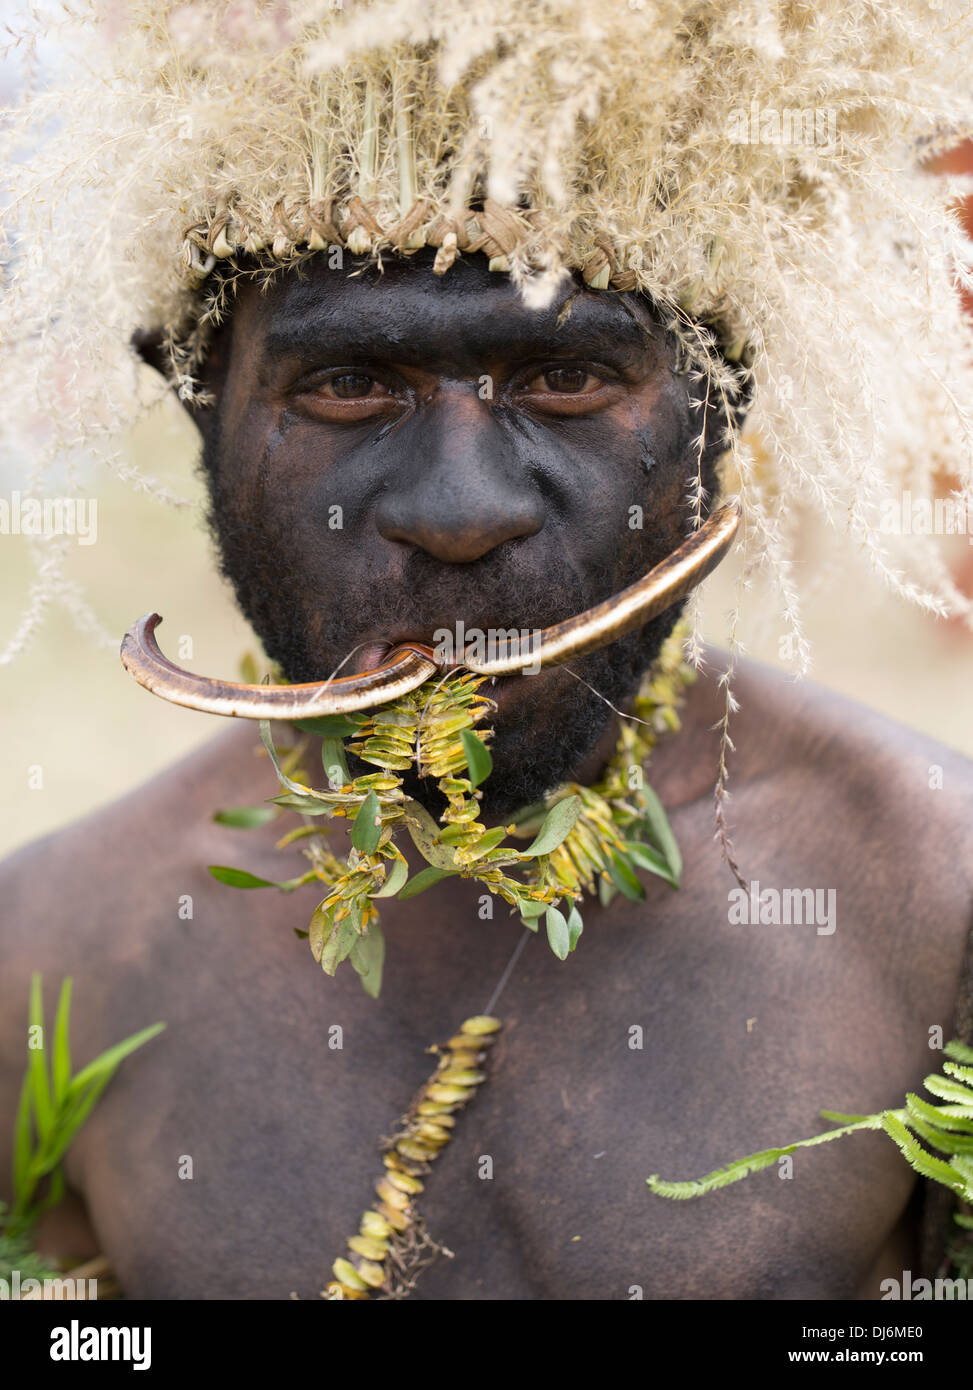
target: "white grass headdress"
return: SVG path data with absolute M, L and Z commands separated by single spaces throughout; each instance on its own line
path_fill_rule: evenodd
M 973 337 L 957 289 L 972 286 L 971 251 L 954 209 L 963 185 L 924 170 L 922 163 L 973 130 L 973 15 L 964 0 L 718 0 L 494 0 L 486 7 L 459 0 L 107 0 L 73 3 L 23 26 L 20 52 L 48 32 L 66 55 L 61 81 L 31 94 L 6 124 L 13 183 L 6 209 L 0 381 L 11 449 L 23 460 L 24 489 L 41 493 L 54 469 L 91 450 L 146 489 L 117 449 L 121 435 L 149 405 L 130 340 L 135 329 L 164 330 L 175 383 L 186 398 L 242 256 L 281 265 L 334 246 L 379 256 L 436 246 L 436 272 L 446 273 L 455 257 L 481 252 L 535 304 L 548 303 L 569 269 L 605 293 L 639 288 L 651 296 L 713 392 L 728 388 L 733 361 L 752 371 L 759 452 L 733 440 L 748 564 L 773 573 L 795 633 L 798 664 L 806 657 L 788 559 L 790 533 L 807 504 L 864 552 L 892 589 L 936 612 L 970 612 L 930 538 L 898 539 L 885 521 L 907 489 L 918 499 L 945 485 L 960 506 L 973 502 Z M 39 546 L 40 571 L 32 602 L 1 660 L 23 647 L 54 598 L 94 622 L 64 570 L 57 541 Z

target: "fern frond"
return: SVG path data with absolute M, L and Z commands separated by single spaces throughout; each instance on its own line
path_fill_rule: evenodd
M 853 1123 L 783 1147 L 765 1150 L 736 1161 L 697 1180 L 686 1182 L 672 1182 L 659 1179 L 657 1174 L 645 1180 L 656 1195 L 682 1200 L 698 1197 L 746 1178 L 752 1173 L 771 1166 L 783 1157 L 792 1154 L 797 1150 L 827 1142 L 858 1130 L 880 1128 L 882 1116 L 875 1115 L 866 1117 Z
M 798 1150 L 832 1140 L 861 1129 L 884 1130 L 917 1174 L 943 1185 L 967 1201 L 973 1201 L 973 1088 L 963 1083 L 973 1080 L 973 1070 L 962 1064 L 973 1060 L 973 1049 L 953 1039 L 944 1049 L 946 1056 L 957 1060 L 943 1062 L 943 1075 L 929 1075 L 923 1080 L 927 1091 L 948 1103 L 937 1107 L 910 1092 L 904 1109 L 882 1111 L 869 1116 L 853 1115 L 835 1111 L 820 1111 L 824 1118 L 842 1122 L 841 1127 L 787 1146 L 765 1150 L 734 1162 L 697 1180 L 685 1182 L 664 1181 L 655 1174 L 646 1180 L 654 1194 L 678 1200 L 700 1196 L 740 1180 Z M 918 1140 L 949 1156 L 946 1160 L 934 1156 Z M 969 1218 L 956 1217 L 958 1224 L 966 1226 Z
M 958 1170 L 954 1161 L 946 1163 L 927 1153 L 905 1126 L 892 1112 L 887 1112 L 881 1116 L 882 1129 L 892 1138 L 915 1171 L 921 1175 L 943 1184 L 964 1197 L 973 1197 L 973 1187 Z

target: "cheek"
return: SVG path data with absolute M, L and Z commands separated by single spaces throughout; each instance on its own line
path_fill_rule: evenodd
M 552 476 L 556 478 L 563 525 L 573 555 L 593 565 L 604 564 L 608 556 L 620 572 L 649 566 L 668 555 L 685 536 L 686 494 L 694 470 L 693 431 L 685 388 L 678 378 L 661 383 L 648 385 L 618 408 L 593 418 L 577 421 L 552 450 Z
M 355 469 L 346 451 L 335 457 L 323 430 L 308 420 L 273 404 L 253 399 L 237 415 L 232 433 L 224 437 L 221 453 L 221 490 L 229 500 L 237 517 L 266 536 L 275 536 L 286 550 L 298 551 L 306 558 L 335 549 L 362 510 L 364 471 Z
M 671 376 L 647 387 L 632 401 L 632 425 L 639 452 L 639 462 L 647 494 L 658 502 L 685 487 L 692 448 L 693 428 L 685 382 L 679 378 Z

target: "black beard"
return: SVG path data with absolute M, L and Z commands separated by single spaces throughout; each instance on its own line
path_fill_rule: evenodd
M 488 824 L 506 820 L 513 812 L 540 800 L 563 782 L 577 780 L 577 773 L 595 749 L 614 715 L 607 702 L 621 710 L 637 692 L 645 673 L 656 657 L 678 618 L 681 605 L 656 618 L 639 631 L 606 648 L 570 663 L 570 669 L 582 679 L 567 681 L 567 688 L 559 693 L 554 713 L 539 694 L 536 699 L 527 694 L 519 699 L 516 720 L 490 725 L 489 715 L 478 727 L 494 727 L 489 746 L 494 768 L 482 788 L 481 816 Z M 432 779 L 422 779 L 413 771 L 402 774 L 404 790 L 437 816 L 446 804 Z M 353 776 L 377 770 L 352 756 L 347 760 Z M 490 696 L 489 680 L 480 688 L 483 695 Z M 530 687 L 531 676 L 522 678 Z
M 515 810 L 539 800 L 563 782 L 573 780 L 599 742 L 614 715 L 607 702 L 621 709 L 633 696 L 681 612 L 681 603 L 614 644 L 569 663 L 578 680 L 566 679 L 555 710 L 529 692 L 531 678 L 509 721 L 497 723 L 490 745 L 494 768 L 482 788 L 481 816 L 489 822 L 503 820 Z M 219 418 L 205 435 L 202 461 L 209 497 L 208 523 L 219 555 L 221 574 L 232 585 L 239 607 L 273 659 L 292 683 L 310 682 L 328 677 L 361 639 L 361 606 L 349 602 L 341 612 L 331 605 L 323 615 L 299 562 L 281 549 L 278 532 L 240 511 L 235 490 L 222 487 Z M 536 629 L 547 627 L 585 609 L 640 578 L 645 570 L 645 547 L 632 549 L 584 580 L 569 570 L 552 578 L 524 568 L 516 542 L 500 546 L 478 561 L 451 568 L 450 585 L 457 614 L 481 614 L 486 606 L 497 615 L 491 627 Z M 416 625 L 420 597 L 442 580 L 443 564 L 418 550 L 406 560 L 405 581 L 389 593 L 377 586 L 368 596 L 370 623 L 380 631 Z M 403 788 L 436 815 L 444 804 L 434 782 L 406 773 Z M 354 776 L 377 770 L 351 756 L 348 766 Z M 489 696 L 489 681 L 481 689 Z

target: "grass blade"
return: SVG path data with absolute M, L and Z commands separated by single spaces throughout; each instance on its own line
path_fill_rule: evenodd
M 70 1081 L 71 1063 L 69 1039 L 69 1024 L 72 984 L 72 979 L 68 976 L 63 982 L 57 1010 L 54 1035 L 52 1072 L 53 1086 L 53 1100 L 55 1107 L 60 1107 Z
M 106 1073 L 110 1075 L 125 1058 L 165 1029 L 165 1023 L 160 1022 L 146 1028 L 108 1049 L 79 1072 L 70 1084 L 68 1095 L 73 1098 L 91 1081 Z
M 38 1031 L 41 1042 L 41 1047 L 31 1047 L 28 1043 L 29 1073 L 38 1136 L 42 1144 L 53 1128 L 53 1107 L 50 1092 L 46 1062 L 46 1038 L 44 1028 L 42 986 L 40 973 L 34 972 L 32 976 L 29 1013 L 31 1041 Z

